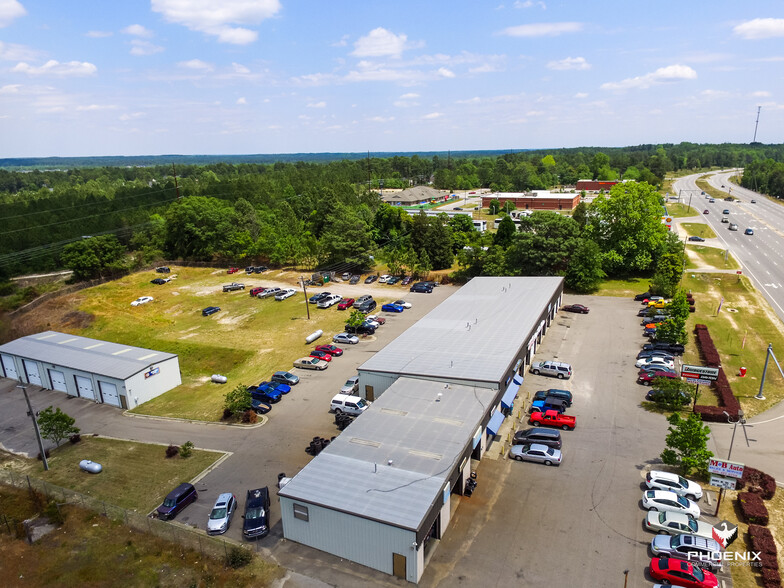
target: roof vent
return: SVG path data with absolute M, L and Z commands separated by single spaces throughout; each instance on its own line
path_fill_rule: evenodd
M 387 461 L 388 466 L 392 466 L 393 465 L 393 461 L 392 459 L 388 459 L 388 463 Z
M 437 395 L 436 402 L 440 402 L 443 395 L 440 391 Z

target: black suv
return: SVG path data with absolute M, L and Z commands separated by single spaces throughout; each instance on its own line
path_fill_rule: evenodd
M 309 299 L 309 303 L 313 304 L 317 304 L 317 303 L 331 295 L 331 293 L 329 292 L 322 292 L 312 295 Z
M 544 428 L 537 427 L 529 429 L 518 431 L 514 434 L 513 445 L 518 445 L 532 443 L 540 444 L 560 450 L 562 444 L 561 439 L 560 431 Z
M 243 525 L 243 535 L 248 539 L 253 539 L 266 536 L 269 532 L 269 515 L 270 501 L 269 492 L 267 487 L 263 487 L 255 490 L 248 490 L 246 499 L 245 510 Z
M 345 332 L 350 334 L 365 335 L 372 335 L 376 332 L 376 328 L 368 324 L 364 323 L 356 327 L 345 325 Z
M 643 345 L 642 349 L 646 351 L 649 350 L 660 350 L 668 352 L 677 355 L 683 354 L 684 350 L 684 345 L 676 343 L 660 342 L 656 342 L 652 343 L 648 343 Z
M 220 307 L 210 306 L 211 307 L 207 307 L 202 310 L 202 315 L 205 316 L 209 316 L 221 310 Z
M 428 293 L 432 292 L 433 288 L 432 284 L 428 282 L 418 282 L 413 284 L 410 288 L 410 292 Z
M 555 389 L 550 389 L 548 390 L 543 390 L 537 391 L 533 399 L 534 401 L 541 400 L 545 400 L 549 397 L 556 398 L 565 402 L 566 406 L 570 407 L 572 404 L 573 397 L 571 392 L 565 390 Z
M 162 266 L 160 267 L 156 267 L 155 271 L 159 273 L 170 273 L 170 268 L 168 267 Z

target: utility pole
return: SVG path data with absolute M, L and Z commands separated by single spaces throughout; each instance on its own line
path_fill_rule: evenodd
M 731 437 L 730 448 L 729 446 L 727 461 L 731 460 L 731 455 L 733 447 L 736 430 L 739 423 L 742 426 L 747 445 L 749 447 L 749 440 L 746 431 L 746 421 L 743 410 L 739 409 L 738 412 L 737 420 L 733 422 L 729 414 L 725 411 L 722 412 L 727 416 L 728 424 L 733 424 L 733 432 Z M 718 497 L 716 510 L 713 516 L 718 516 L 720 505 L 724 492 L 724 488 L 722 487 L 719 492 L 719 497 Z M 752 424 L 747 426 L 752 427 Z
M 43 441 L 40 432 L 35 413 L 34 413 L 26 390 L 26 386 L 23 382 L 15 387 L 22 389 L 28 408 L 28 415 L 32 418 L 35 432 L 40 452 L 43 465 L 45 471 L 49 471 L 49 468 L 43 445 Z
M 773 357 L 775 363 L 784 378 L 784 372 L 781 367 L 776 357 L 773 352 L 772 347 L 772 343 L 768 345 L 766 358 L 761 381 L 760 388 L 758 394 L 753 398 L 760 400 L 764 400 L 763 390 L 765 382 L 768 365 L 770 357 Z
M 761 106 L 758 106 L 757 118 L 756 119 L 754 135 L 753 142 L 754 144 L 756 141 L 757 131 L 758 127 L 759 119 L 761 108 Z
M 301 275 L 300 279 L 303 290 L 305 297 L 305 302 L 307 314 L 307 319 L 310 320 L 309 307 L 308 297 L 307 294 L 305 282 L 304 278 Z

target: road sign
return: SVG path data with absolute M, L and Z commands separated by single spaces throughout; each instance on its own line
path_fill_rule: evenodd
M 700 385 L 710 385 L 713 381 L 709 380 L 698 378 L 687 377 L 685 378 L 688 383 Z
M 683 364 L 681 367 L 681 376 L 685 378 L 692 378 L 713 381 L 717 381 L 719 368 Z
M 736 486 L 736 479 L 721 476 L 711 475 L 709 484 L 713 486 L 726 489 L 735 490 Z
M 742 463 L 710 458 L 708 468 L 709 473 L 732 477 L 733 478 L 741 478 L 745 467 Z

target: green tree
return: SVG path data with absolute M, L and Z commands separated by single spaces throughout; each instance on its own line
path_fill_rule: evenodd
M 368 267 L 370 263 L 370 253 L 372 249 L 372 236 L 369 222 L 362 215 L 366 207 L 355 208 L 341 204 L 338 204 L 324 225 L 324 229 L 320 242 L 325 259 L 328 263 L 346 262 L 361 267 Z
M 573 220 L 581 227 L 581 229 L 585 227 L 587 223 L 588 204 L 581 200 L 581 202 L 577 205 L 573 211 L 572 216 Z
M 655 397 L 655 403 L 660 406 L 672 411 L 680 410 L 685 405 L 692 401 L 694 393 L 694 386 L 681 379 L 669 378 L 660 377 L 662 378 L 655 378 L 653 382 L 654 388 L 660 391 Z
M 547 211 L 537 211 L 528 216 L 520 219 L 520 231 L 515 234 L 507 251 L 507 266 L 513 275 L 565 275 L 570 259 L 577 247 L 580 230 L 576 222 L 570 217 Z
M 517 228 L 512 218 L 505 214 L 500 220 L 497 231 L 494 236 L 493 243 L 496 245 L 506 248 L 511 242 L 513 237 L 517 231 Z
M 81 240 L 65 246 L 61 255 L 61 261 L 72 270 L 75 280 L 87 280 L 121 272 L 126 269 L 125 256 L 125 250 L 114 235 L 105 235 Z
M 481 274 L 485 276 L 503 276 L 510 275 L 506 260 L 506 254 L 503 248 L 497 245 L 492 245 L 481 259 Z
M 251 408 L 251 393 L 248 387 L 244 384 L 239 384 L 233 389 L 226 393 L 224 401 L 224 411 L 234 415 L 240 415 Z
M 660 256 L 656 266 L 656 270 L 650 284 L 650 288 L 653 293 L 666 297 L 673 296 L 682 277 L 684 265 L 684 259 L 682 254 L 669 253 Z
M 497 215 L 499 213 L 501 205 L 500 206 L 500 201 L 497 199 L 492 199 L 489 204 L 489 214 L 493 215 Z
M 710 428 L 703 423 L 699 415 L 692 413 L 685 419 L 678 413 L 674 413 L 667 419 L 670 424 L 665 442 L 667 448 L 661 453 L 661 459 L 665 464 L 679 466 L 683 475 L 688 476 L 694 471 L 703 475 L 707 475 L 708 461 L 714 454 L 707 449 L 707 442 L 710 435 Z
M 351 314 L 346 322 L 346 326 L 353 327 L 357 327 L 361 325 L 366 320 L 364 313 L 358 310 L 352 310 Z
M 601 251 L 596 243 L 588 239 L 581 239 L 569 260 L 565 276 L 565 285 L 576 292 L 581 293 L 590 293 L 597 289 L 606 275 L 601 266 L 602 262 Z
M 55 447 L 59 446 L 61 441 L 67 437 L 79 433 L 80 429 L 74 426 L 75 420 L 74 418 L 61 411 L 59 407 L 55 410 L 50 406 L 39 413 L 37 420 L 41 435 L 43 438 L 51 440 L 55 445 Z
M 666 305 L 667 310 L 672 318 L 681 321 L 685 324 L 689 317 L 690 313 L 688 301 L 686 293 L 683 288 L 679 288 L 675 293 L 670 303 Z

